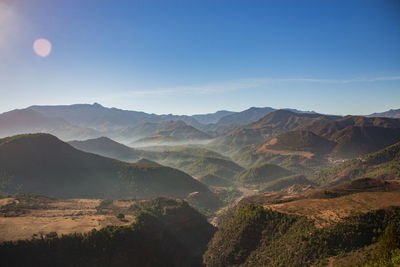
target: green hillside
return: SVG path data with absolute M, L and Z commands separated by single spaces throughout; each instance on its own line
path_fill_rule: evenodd
M 366 177 L 388 179 L 398 179 L 400 176 L 400 142 L 377 152 L 366 155 L 361 158 L 347 161 L 337 166 L 316 173 L 312 178 L 315 181 L 321 184 L 325 184 L 329 183 L 333 184 L 361 177 Z
M 7 242 L 0 244 L 0 255 L 3 267 L 15 266 L 122 266 L 201 266 L 202 256 L 207 244 L 215 232 L 215 228 L 207 222 L 206 218 L 186 203 L 180 200 L 162 198 L 159 198 L 131 207 L 137 213 L 136 222 L 129 226 L 110 226 L 83 234 L 78 233 L 59 236 L 55 233 L 46 237 L 23 241 L 13 242 Z
M 199 177 L 198 180 L 207 185 L 217 187 L 228 187 L 233 185 L 233 182 L 229 180 L 213 174 L 206 174 L 206 175 Z
M 124 198 L 124 197 L 149 198 L 160 196 L 168 196 L 178 198 L 186 198 L 191 192 L 198 192 L 198 202 L 201 209 L 212 209 L 218 207 L 219 200 L 206 186 L 184 173 L 172 168 L 161 166 L 130 164 L 77 150 L 71 146 L 48 134 L 32 134 L 30 135 L 20 135 L 0 140 L 0 169 L 3 176 L 2 181 L 8 192 L 32 193 L 50 195 L 69 198 L 76 197 L 88 198 L 95 197 Z
M 400 208 L 388 208 L 350 216 L 344 220 L 330 227 L 320 228 L 315 227 L 314 222 L 302 216 L 286 214 L 266 209 L 259 205 L 252 204 L 239 209 L 231 219 L 219 229 L 209 244 L 208 249 L 202 258 L 207 266 L 311 266 L 327 265 L 329 257 L 340 255 L 371 245 L 382 236 L 382 229 L 400 224 Z M 394 245 L 400 246 L 400 242 Z M 400 233 L 399 229 L 395 230 Z
M 197 160 L 189 164 L 182 167 L 182 170 L 194 176 L 203 176 L 211 174 L 211 175 L 218 176 L 227 180 L 233 183 L 237 174 L 244 170 L 242 167 L 232 161 L 224 159 L 207 157 L 202 158 Z
M 185 166 L 205 157 L 229 160 L 228 158 L 208 149 L 196 147 L 168 146 L 159 146 L 152 148 L 147 148 L 150 150 L 141 150 L 132 148 L 119 143 L 105 137 L 100 138 L 81 141 L 72 141 L 68 143 L 77 149 L 84 151 L 97 154 L 103 156 L 112 158 L 123 161 L 135 162 L 141 158 L 145 158 L 163 165 L 176 168 L 183 170 Z M 233 166 L 230 164 L 229 168 Z M 237 166 L 233 167 L 237 169 Z
M 251 146 L 243 147 L 239 150 L 233 151 L 235 161 L 246 167 L 252 167 L 259 164 L 266 163 L 276 164 L 298 173 L 309 175 L 324 168 L 330 167 L 336 161 L 354 158 L 377 151 L 400 141 L 400 119 L 376 118 L 369 118 L 353 116 L 348 116 L 343 118 L 334 118 L 327 122 L 325 117 L 322 124 L 319 120 L 311 120 L 298 127 L 302 130 L 292 130 L 285 132 L 279 134 L 273 138 L 267 138 L 267 140 Z
M 264 184 L 286 176 L 292 175 L 292 172 L 277 165 L 271 164 L 261 164 L 263 165 L 256 166 L 244 171 L 238 175 L 238 182 L 241 184 L 250 186 L 254 185 L 256 186 L 260 186 Z

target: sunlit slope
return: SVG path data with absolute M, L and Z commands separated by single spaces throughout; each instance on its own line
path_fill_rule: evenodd
M 367 177 L 389 179 L 400 179 L 400 142 L 390 146 L 377 152 L 369 154 L 361 158 L 347 161 L 335 167 L 324 170 L 315 174 L 312 178 L 315 181 L 321 184 L 336 184 L 344 181 L 362 177 Z
M 273 194 L 246 197 L 233 209 L 228 213 L 208 246 L 208 250 L 203 257 L 204 263 L 208 266 L 313 266 L 326 265 L 331 257 L 341 257 L 346 253 L 369 247 L 379 240 L 384 231 L 388 227 L 399 225 L 400 221 L 400 184 L 397 180 L 393 181 L 386 181 L 370 179 L 361 179 L 338 186 L 314 191 L 316 194 L 301 195 L 294 198 L 280 198 Z

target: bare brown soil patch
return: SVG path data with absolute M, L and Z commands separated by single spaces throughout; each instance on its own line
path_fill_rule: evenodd
M 4 198 L 0 200 L 0 241 L 28 239 L 34 236 L 39 237 L 47 234 L 51 232 L 57 232 L 59 235 L 77 232 L 81 233 L 111 225 L 127 225 L 135 222 L 135 216 L 128 209 L 135 201 L 114 201 L 106 208 L 100 210 L 96 209 L 100 204 L 102 200 L 98 199 L 42 199 L 38 198 L 30 199 Z M 116 217 L 120 213 L 125 214 L 125 219 L 122 220 Z
M 269 143 L 267 144 L 265 144 L 262 146 L 257 150 L 256 150 L 255 154 L 271 154 L 276 155 L 291 156 L 295 156 L 295 155 L 304 157 L 309 159 L 313 157 L 314 155 L 314 153 L 306 151 L 301 151 L 283 150 L 269 149 Z
M 302 199 L 280 204 L 272 204 L 264 205 L 265 208 L 269 208 L 280 212 L 305 216 L 315 221 L 317 227 L 323 227 L 338 222 L 344 218 L 356 212 L 362 212 L 362 213 L 385 208 L 392 206 L 400 206 L 400 192 L 365 192 L 361 193 L 358 193 L 336 198 L 324 199 Z

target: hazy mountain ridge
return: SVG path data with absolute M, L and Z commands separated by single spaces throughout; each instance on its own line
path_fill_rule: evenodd
M 257 107 L 252 107 L 248 109 L 241 112 L 229 115 L 222 118 L 216 123 L 219 124 L 234 124 L 239 125 L 244 124 L 248 124 L 256 121 L 268 114 L 276 110 L 270 107 L 261 108 Z
M 177 115 L 163 115 L 149 114 L 144 112 L 125 110 L 114 108 L 107 108 L 95 102 L 93 105 L 87 104 L 79 104 L 63 106 L 32 106 L 28 108 L 44 114 L 51 114 L 55 116 L 63 118 L 71 123 L 78 125 L 84 125 L 102 130 L 108 127 L 133 127 L 146 122 L 158 122 L 166 120 L 181 120 L 191 124 L 191 123 L 198 126 L 198 122 L 196 120 L 185 115 L 181 116 Z
M 184 115 L 174 115 L 170 114 L 164 115 L 149 114 L 144 112 L 125 110 L 114 108 L 107 108 L 97 103 L 91 104 L 84 104 L 49 106 L 32 106 L 20 111 L 35 113 L 37 117 L 42 114 L 42 122 L 38 122 L 38 126 L 31 122 L 31 127 L 24 127 L 22 123 L 18 132 L 8 131 L 2 136 L 24 133 L 32 133 L 41 131 L 55 134 L 64 140 L 92 138 L 102 136 L 106 136 L 127 143 L 155 134 L 164 126 L 162 122 L 171 121 L 182 121 L 200 131 L 204 131 L 208 135 L 215 137 L 232 129 L 239 125 L 250 123 L 272 109 L 273 108 L 251 108 L 242 112 L 220 111 L 208 114 L 199 114 L 190 116 Z M 237 118 L 234 117 L 227 120 L 238 120 L 232 123 L 225 123 L 223 119 L 232 115 L 237 115 Z M 60 131 L 54 131 L 54 128 L 60 128 L 63 123 L 64 133 Z M 56 123 L 54 118 L 59 118 L 60 122 Z M 69 134 L 64 131 L 68 128 L 71 133 Z M 24 120 L 23 116 L 21 113 L 22 118 L 16 118 L 17 120 Z M 197 117 L 201 122 L 197 121 Z M 218 122 L 222 119 L 222 123 Z
M 99 132 L 90 128 L 79 127 L 71 124 L 60 117 L 51 117 L 45 116 L 40 113 L 33 110 L 25 109 L 15 110 L 0 114 L 0 137 L 5 137 L 20 134 L 41 132 L 54 134 L 64 139 L 86 139 L 100 136 Z
M 195 143 L 200 141 L 209 140 L 213 137 L 193 127 L 188 125 L 182 121 L 170 121 L 166 122 L 161 122 L 156 132 L 138 140 L 131 143 L 132 146 L 140 146 L 163 145 L 167 144 L 170 145 L 183 143 Z
M 400 118 L 400 109 L 392 109 L 390 110 L 385 112 L 375 113 L 368 115 L 368 117 L 379 117 L 396 118 Z
M 204 125 L 217 123 L 221 118 L 237 113 L 238 112 L 229 111 L 225 110 L 221 110 L 214 113 L 204 114 L 200 114 L 192 115 L 193 119 L 194 118 L 200 123 L 204 124 Z
M 196 139 L 209 139 L 224 135 L 226 137 L 220 137 L 222 146 L 242 146 L 264 141 L 280 133 L 315 125 L 313 123 L 307 124 L 304 119 L 299 118 L 310 115 L 328 119 L 341 117 L 335 116 L 321 115 L 311 112 L 292 109 L 277 110 L 269 107 L 261 108 L 252 107 L 241 112 L 219 111 L 215 113 L 194 115 L 190 116 L 169 114 L 165 115 L 150 114 L 143 112 L 125 110 L 114 108 L 106 108 L 95 102 L 95 104 L 82 104 L 58 106 L 32 106 L 26 109 L 13 111 L 14 115 L 6 113 L 0 114 L 0 120 L 7 121 L 7 117 L 13 117 L 14 125 L 4 122 L 3 137 L 21 133 L 47 132 L 56 135 L 64 140 L 83 139 L 105 136 L 126 144 L 142 139 L 147 142 L 163 143 L 163 139 L 168 139 L 168 142 L 176 142 L 180 137 L 178 132 L 173 133 L 178 137 L 166 137 L 167 133 L 162 131 L 169 128 L 168 124 L 180 121 L 191 127 Z M 300 114 L 296 120 L 293 115 L 291 119 L 283 113 L 292 114 Z M 353 126 L 369 126 L 367 123 L 355 122 Z M 345 118 L 337 125 L 332 125 L 333 128 L 346 124 Z M 376 123 L 370 126 L 377 126 L 387 127 L 383 124 Z M 315 124 L 323 123 L 316 119 Z M 183 139 L 186 135 L 182 131 Z M 28 124 L 26 118 L 30 118 Z M 20 126 L 16 125 L 20 120 Z M 302 124 L 301 127 L 295 124 Z M 358 117 L 360 122 L 362 117 Z M 375 122 L 380 121 L 375 118 Z M 275 115 L 268 117 L 269 114 Z M 179 129 L 184 131 L 183 127 Z M 197 117 L 201 122 L 197 121 Z

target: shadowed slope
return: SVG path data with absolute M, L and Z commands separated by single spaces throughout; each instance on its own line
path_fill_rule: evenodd
M 180 198 L 186 198 L 191 192 L 199 192 L 199 205 L 205 208 L 212 208 L 219 205 L 217 197 L 209 191 L 207 187 L 183 172 L 168 167 L 134 164 L 130 164 L 77 150 L 71 146 L 50 135 L 44 134 L 33 134 L 16 136 L 0 140 L 0 170 L 12 180 L 8 186 L 9 191 L 15 191 L 20 187 L 21 192 L 53 195 L 63 197 L 102 197 L 121 198 L 125 197 L 148 198 L 162 195 Z

